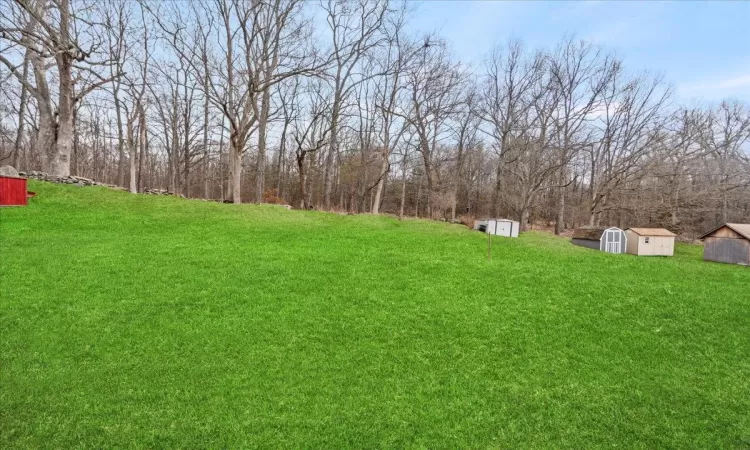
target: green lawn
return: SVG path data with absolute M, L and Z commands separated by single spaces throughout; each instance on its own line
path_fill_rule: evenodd
M 27 208 L 0 209 L 0 447 L 94 447 L 479 448 L 750 448 L 750 268 L 702 262 L 700 247 L 680 245 L 674 258 L 645 258 L 607 254 L 572 246 L 568 241 L 532 231 L 517 239 L 494 238 L 492 262 L 486 260 L 486 236 L 460 226 L 424 221 L 286 210 L 275 206 L 232 205 L 32 182 L 30 188 L 39 194 Z

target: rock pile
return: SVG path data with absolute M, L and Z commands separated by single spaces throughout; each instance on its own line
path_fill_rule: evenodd
M 48 173 L 39 171 L 31 171 L 29 172 L 19 172 L 19 176 L 38 180 L 58 183 L 63 184 L 71 184 L 81 186 L 101 186 L 123 190 L 123 188 L 110 184 L 99 182 L 88 178 L 76 176 L 60 177 L 49 175 Z
M 78 176 L 58 177 L 47 174 L 49 173 L 38 171 L 32 171 L 28 172 L 21 172 L 17 173 L 17 176 L 43 181 L 81 186 L 101 186 L 119 190 L 126 190 L 128 189 L 115 185 L 96 181 L 92 179 Z M 177 195 L 169 191 L 158 189 L 144 189 L 143 194 L 160 195 Z
M 13 177 L 19 177 L 19 173 L 11 166 L 8 165 L 0 167 L 0 176 Z
M 146 194 L 157 195 L 178 195 L 174 193 L 167 190 L 157 189 L 153 188 L 155 189 L 145 189 L 142 193 Z
M 10 166 L 0 167 L 0 175 L 9 176 L 18 176 L 43 181 L 80 186 L 101 186 L 126 191 L 127 189 L 116 185 L 99 182 L 88 178 L 76 176 L 60 177 L 52 176 L 45 172 L 37 171 L 21 172 L 17 172 Z M 147 188 L 141 193 L 151 195 L 158 195 L 177 196 L 187 198 L 183 195 L 174 193 L 168 190 L 152 188 Z M 290 205 L 282 204 L 280 206 L 291 210 L 293 208 Z M 200 199 L 204 201 L 212 201 L 223 202 L 221 200 Z M 224 202 L 230 203 L 228 200 Z

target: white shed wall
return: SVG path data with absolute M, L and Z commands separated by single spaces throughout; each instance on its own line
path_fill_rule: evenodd
M 629 229 L 626 233 L 628 238 L 627 253 L 641 256 L 673 256 L 675 238 L 666 236 L 641 236 Z M 646 243 L 646 238 L 648 238 L 648 243 Z
M 625 254 L 627 250 L 627 236 L 624 231 L 616 227 L 612 227 L 604 231 L 600 239 L 600 251 L 611 253 Z
M 489 220 L 475 221 L 474 229 L 478 231 L 481 225 L 486 225 L 486 232 L 489 234 L 508 237 L 518 237 L 520 226 L 519 222 L 503 219 L 487 219 Z

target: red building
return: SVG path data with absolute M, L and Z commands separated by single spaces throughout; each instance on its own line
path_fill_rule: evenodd
M 27 206 L 27 180 L 23 178 L 0 176 L 0 207 L 5 206 Z

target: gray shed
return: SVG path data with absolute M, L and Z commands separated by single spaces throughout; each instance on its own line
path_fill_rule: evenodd
M 607 227 L 596 227 L 586 226 L 575 229 L 571 240 L 573 244 L 610 253 L 625 253 L 627 246 L 627 237 L 623 230 L 615 227 L 605 228 Z
M 707 261 L 711 261 L 744 265 L 750 265 L 750 224 L 739 224 L 727 223 L 710 232 L 705 234 L 700 238 L 705 241 L 703 259 Z

